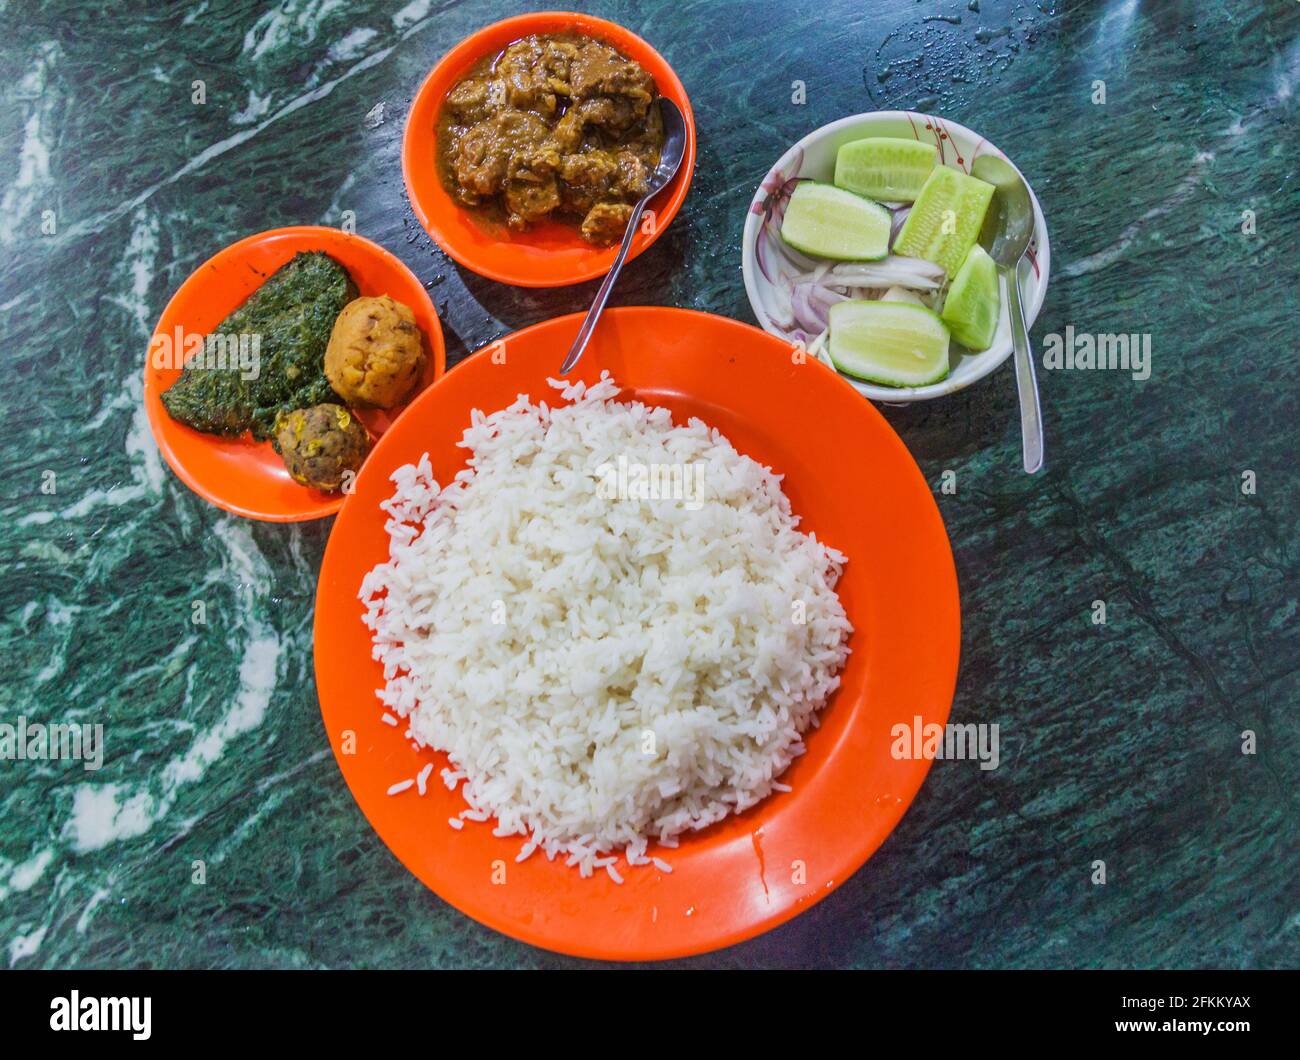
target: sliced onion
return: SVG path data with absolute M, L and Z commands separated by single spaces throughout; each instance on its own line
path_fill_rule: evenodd
M 830 359 L 826 347 L 829 335 L 829 329 L 827 328 L 818 333 L 805 347 L 806 352 L 834 369 L 834 364 Z
M 891 255 L 881 261 L 840 263 L 832 268 L 831 276 L 857 285 L 877 287 L 901 286 L 925 290 L 935 289 L 942 285 L 946 275 L 943 267 L 921 259 Z
M 891 230 L 889 240 L 889 245 L 892 250 L 894 244 L 903 225 L 910 213 L 911 208 L 911 204 L 904 204 L 901 208 L 893 212 L 891 223 Z
M 822 285 L 816 285 L 810 288 L 810 300 L 815 304 L 819 304 L 827 308 L 837 302 L 847 300 L 848 295 Z
M 827 307 L 814 301 L 812 295 L 812 286 L 808 284 L 800 284 L 793 290 L 792 301 L 795 318 L 800 326 L 815 333 L 825 329 L 827 325 Z
M 801 271 L 810 272 L 816 269 L 819 263 L 816 259 L 811 258 L 792 248 L 777 235 L 774 241 L 780 249 L 779 252 L 784 259 Z

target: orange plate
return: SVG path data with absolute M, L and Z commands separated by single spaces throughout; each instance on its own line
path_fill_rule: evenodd
M 194 430 L 170 418 L 159 398 L 180 374 L 180 367 L 155 367 L 153 353 L 158 336 L 172 336 L 179 326 L 185 334 L 209 334 L 274 272 L 300 251 L 324 251 L 346 268 L 362 295 L 387 294 L 412 308 L 424 338 L 428 359 L 421 387 L 428 385 L 445 371 L 445 348 L 441 327 L 430 298 L 419 280 L 399 259 L 370 240 L 329 227 L 303 226 L 276 229 L 250 236 L 223 249 L 193 272 L 169 301 L 151 339 L 144 369 L 144 400 L 154 439 L 166 461 L 186 485 L 210 502 L 237 515 L 266 521 L 289 522 L 316 519 L 333 514 L 342 506 L 342 495 L 317 491 L 294 482 L 269 442 L 257 443 L 248 438 L 225 438 Z M 397 410 L 356 410 L 372 435 L 381 436 L 401 411 Z
M 608 310 L 574 376 L 593 383 L 608 368 L 629 397 L 670 408 L 678 423 L 695 414 L 722 431 L 739 449 L 786 476 L 784 488 L 803 526 L 850 557 L 838 591 L 856 631 L 842 685 L 807 738 L 807 751 L 781 778 L 794 789 L 682 840 L 679 850 L 650 849 L 671 863 L 671 874 L 618 862 L 622 886 L 600 873 L 588 879 L 539 853 L 516 865 L 521 839 L 492 837 L 492 823 L 447 826 L 465 803 L 438 780 L 446 755 L 413 749 L 400 729 L 384 724 L 375 691 L 383 684 L 357 594 L 364 573 L 389 555 L 380 502 L 392 494 L 391 471 L 428 451 L 437 480 L 446 484 L 465 464 L 466 451 L 456 447 L 472 409 L 499 410 L 521 393 L 558 402 L 547 384 L 580 326 L 580 315 L 565 316 L 518 332 L 504 339 L 505 363 L 480 352 L 425 392 L 374 450 L 332 530 L 319 579 L 314 627 L 316 676 L 325 729 L 353 795 L 385 843 L 410 870 L 447 901 L 482 923 L 532 944 L 575 955 L 611 959 L 658 959 L 704 952 L 751 937 L 798 914 L 845 881 L 882 844 L 924 781 L 929 762 L 893 758 L 891 726 L 946 722 L 957 673 L 960 619 L 956 577 L 946 532 L 926 481 L 888 423 L 844 381 L 817 361 L 793 365 L 789 345 L 748 325 L 708 314 L 660 307 Z M 427 761 L 435 765 L 425 794 L 386 795 L 389 785 L 414 776 Z M 341 753 L 344 732 L 355 732 L 355 753 Z M 491 882 L 497 859 L 506 867 L 506 883 Z
M 514 233 L 455 202 L 444 188 L 436 166 L 436 124 L 443 100 L 450 89 L 480 59 L 527 35 L 571 30 L 603 40 L 642 65 L 652 75 L 660 93 L 676 103 L 685 117 L 687 133 L 686 152 L 677 175 L 651 202 L 649 208 L 657 212 L 653 234 L 637 233 L 629 253 L 629 261 L 651 245 L 676 214 L 691 184 L 696 150 L 694 117 L 684 87 L 667 62 L 646 42 L 618 24 L 584 14 L 561 12 L 544 12 L 517 16 L 489 25 L 460 43 L 433 68 L 412 102 L 404 132 L 402 163 L 405 183 L 415 215 L 434 239 L 457 263 L 489 279 L 525 287 L 550 287 L 574 284 L 604 275 L 612 264 L 618 247 L 596 248 L 584 241 L 574 226 L 552 221 L 534 226 L 526 233 Z

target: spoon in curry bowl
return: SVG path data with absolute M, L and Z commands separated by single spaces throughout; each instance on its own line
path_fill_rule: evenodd
M 664 128 L 664 141 L 657 166 L 651 175 L 647 192 L 633 207 L 620 248 L 610 269 L 599 289 L 592 305 L 559 371 L 561 377 L 569 372 L 580 358 L 589 342 L 624 264 L 648 202 L 671 181 L 677 172 L 683 159 L 686 142 L 686 127 L 682 113 L 673 101 L 661 96 L 658 101 Z

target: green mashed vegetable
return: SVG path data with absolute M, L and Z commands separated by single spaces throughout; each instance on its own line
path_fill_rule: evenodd
M 256 440 L 271 438 L 277 418 L 283 413 L 337 400 L 324 372 L 324 355 L 335 320 L 343 308 L 358 293 L 345 270 L 324 252 L 299 253 L 275 273 L 215 330 L 224 336 L 251 335 L 259 336 L 259 364 L 255 379 L 238 367 L 218 368 L 202 365 L 203 358 L 191 358 L 176 383 L 161 395 L 163 404 L 173 418 L 200 431 L 234 437 L 249 429 Z

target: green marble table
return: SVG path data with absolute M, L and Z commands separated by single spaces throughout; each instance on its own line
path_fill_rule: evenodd
M 1297 818 L 1300 753 L 1296 311 L 1300 231 L 1300 4 L 1287 0 L 826 1 L 813 5 L 756 0 L 610 0 L 582 6 L 643 34 L 676 66 L 694 102 L 701 146 L 693 189 L 673 227 L 625 272 L 614 301 L 689 306 L 750 320 L 737 247 L 748 200 L 767 167 L 800 134 L 845 114 L 880 108 L 928 109 L 978 130 L 1010 151 L 1039 193 L 1053 240 L 1053 277 L 1033 337 L 1076 332 L 1150 335 L 1151 373 L 1040 369 L 1049 456 L 1044 474 L 1023 475 L 1011 368 L 943 401 L 883 410 L 931 480 L 953 543 L 964 604 L 963 654 L 952 718 L 1001 726 L 1000 768 L 939 762 L 896 832 L 865 867 L 817 907 L 767 936 L 684 965 L 909 967 L 1295 966 L 1300 955 Z M 103 4 L 69 0 L 0 10 L 0 317 L 4 338 L 0 720 L 103 723 L 103 763 L 0 761 L 0 965 L 206 967 L 580 966 L 479 927 L 432 895 L 389 855 L 353 802 L 326 745 L 312 680 L 313 587 L 330 525 L 278 526 L 239 521 L 194 497 L 159 460 L 140 403 L 146 337 L 170 293 L 204 258 L 234 239 L 272 226 L 356 220 L 357 230 L 397 252 L 432 291 L 454 361 L 507 331 L 587 306 L 594 284 L 543 293 L 509 289 L 457 269 L 422 232 L 403 194 L 398 145 L 410 96 L 435 59 L 475 28 L 532 4 L 479 0 L 221 2 Z

